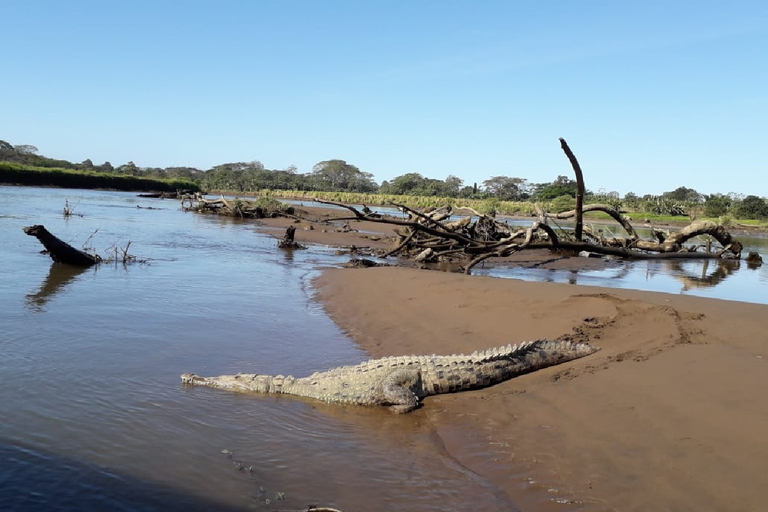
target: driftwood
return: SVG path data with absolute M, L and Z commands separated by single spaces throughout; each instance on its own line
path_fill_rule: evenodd
M 101 258 L 97 255 L 92 255 L 83 251 L 76 249 L 52 234 L 42 225 L 35 225 L 22 228 L 27 235 L 36 237 L 44 247 L 54 262 L 56 262 L 83 267 L 88 267 L 101 262 Z
M 172 192 L 164 191 L 166 192 L 155 192 L 141 193 L 137 194 L 137 197 L 148 198 L 175 199 L 181 199 L 186 196 L 193 196 L 194 194 L 198 194 L 198 192 L 193 192 L 186 190 L 179 189 Z
M 280 217 L 296 218 L 296 209 L 292 206 L 280 202 L 271 198 L 263 197 L 257 200 L 247 200 L 238 198 L 232 199 L 227 199 L 222 195 L 217 199 L 208 199 L 199 193 L 183 195 L 182 200 L 182 209 L 186 211 L 194 211 L 198 213 L 206 213 L 232 217 L 258 219 Z
M 585 189 L 582 171 L 580 166 L 575 156 L 572 152 L 564 139 L 560 137 L 561 148 L 565 153 L 571 164 L 577 179 L 576 207 L 575 214 L 576 219 L 575 234 L 574 236 L 577 241 L 581 241 L 583 233 L 583 198 L 585 193 Z
M 278 242 L 278 248 L 285 249 L 304 249 L 304 246 L 303 246 L 294 240 L 296 230 L 295 226 L 288 226 L 284 235 Z
M 353 216 L 334 219 L 338 221 L 359 220 L 397 225 L 399 238 L 396 247 L 380 255 L 384 257 L 392 255 L 408 255 L 420 263 L 458 260 L 463 262 L 463 269 L 468 275 L 476 264 L 491 258 L 508 256 L 515 252 L 529 248 L 547 248 L 554 251 L 575 253 L 586 252 L 631 259 L 697 259 L 740 258 L 742 246 L 724 227 L 710 221 L 696 221 L 674 233 L 669 234 L 656 230 L 650 240 L 641 238 L 628 219 L 613 207 L 603 204 L 583 205 L 584 185 L 583 175 L 577 160 L 564 139 L 560 139 L 562 149 L 570 161 L 577 179 L 576 210 L 557 214 L 546 213 L 537 205 L 539 217 L 529 228 L 512 227 L 490 215 L 481 214 L 470 208 L 439 208 L 421 212 L 396 203 L 389 203 L 409 216 L 405 219 L 373 215 L 366 207 L 362 212 L 354 207 L 331 201 L 316 200 L 321 203 L 339 206 L 350 211 Z M 626 231 L 626 237 L 604 236 L 601 230 L 591 229 L 583 224 L 583 213 L 600 211 L 608 215 Z M 549 225 L 550 220 L 576 218 L 575 231 L 566 231 Z M 706 237 L 706 241 L 695 245 L 684 244 L 700 236 Z
M 435 214 L 445 214 L 444 209 L 426 213 L 418 212 L 402 205 L 392 203 L 411 215 L 407 220 L 369 217 L 351 206 L 329 201 L 317 200 L 322 203 L 336 205 L 350 210 L 355 217 L 341 217 L 336 221 L 363 220 L 403 226 L 410 229 L 399 231 L 401 239 L 395 248 L 384 253 L 382 257 L 398 254 L 412 255 L 419 263 L 437 262 L 447 258 L 460 258 L 468 261 L 464 266 L 465 273 L 470 273 L 472 267 L 485 260 L 496 257 L 504 257 L 527 248 L 545 248 L 576 253 L 584 251 L 630 259 L 675 258 L 696 259 L 739 258 L 743 247 L 722 226 L 710 221 L 697 221 L 675 233 L 667 236 L 657 233 L 661 240 L 643 240 L 619 212 L 606 205 L 589 205 L 584 207 L 584 211 L 602 211 L 617 219 L 621 219 L 620 224 L 628 228 L 628 238 L 603 238 L 588 232 L 589 242 L 574 240 L 566 230 L 559 233 L 545 221 L 559 216 L 545 214 L 529 227 L 516 229 L 487 215 L 480 215 L 475 219 L 446 222 L 435 220 Z M 683 246 L 689 239 L 703 235 L 710 235 L 723 247 L 715 250 L 710 246 Z M 572 212 L 568 212 L 558 218 L 570 218 Z

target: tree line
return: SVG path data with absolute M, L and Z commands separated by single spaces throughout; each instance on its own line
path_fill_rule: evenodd
M 429 178 L 415 172 L 407 173 L 378 184 L 372 175 L 341 159 L 326 160 L 315 164 L 310 173 L 298 173 L 296 168 L 267 169 L 260 161 L 223 163 L 206 170 L 189 167 L 138 167 L 132 161 L 115 168 L 109 161 L 97 166 L 89 158 L 79 164 L 40 156 L 36 147 L 29 145 L 16 145 L 0 140 L 0 161 L 10 161 L 27 165 L 97 171 L 118 175 L 167 179 L 183 179 L 195 182 L 204 190 L 230 191 L 244 193 L 254 193 L 264 190 L 346 192 L 420 196 L 489 200 L 544 202 L 552 212 L 568 211 L 575 206 L 576 181 L 562 175 L 556 177 L 552 182 L 534 183 L 520 177 L 492 176 L 481 183 L 467 184 L 460 178 L 451 174 L 443 180 Z M 716 217 L 731 216 L 743 219 L 768 219 L 768 204 L 765 199 L 754 195 L 726 194 L 705 195 L 685 186 L 659 195 L 638 195 L 630 191 L 622 197 L 616 192 L 586 191 L 586 202 L 608 204 L 615 208 L 673 216 L 678 215 Z

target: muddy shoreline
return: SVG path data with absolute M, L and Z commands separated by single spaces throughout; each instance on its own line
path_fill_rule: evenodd
M 768 306 L 668 294 L 551 283 L 536 283 L 390 267 L 363 269 L 328 269 L 317 279 L 318 297 L 334 321 L 373 356 L 434 353 L 457 353 L 544 337 L 588 340 L 602 350 L 586 358 L 521 377 L 484 390 L 432 397 L 405 422 L 427 419 L 434 427 L 452 458 L 510 493 L 510 499 L 524 510 L 760 510 L 768 496 L 768 476 L 763 467 L 768 455 L 764 436 L 768 429 L 768 370 L 768 342 L 763 328 Z
M 404 430 L 412 421 L 431 423 L 449 457 L 502 489 L 523 510 L 630 510 L 760 510 L 768 496 L 768 476 L 763 467 L 768 455 L 764 436 L 768 429 L 768 339 L 764 327 L 768 306 L 679 295 L 563 284 L 526 282 L 396 267 L 329 269 L 316 279 L 317 297 L 333 320 L 373 357 L 405 354 L 460 353 L 532 339 L 562 337 L 587 341 L 601 347 L 601 351 L 589 357 L 518 378 L 484 390 L 427 398 L 422 408 L 402 418 Z M 289 225 L 297 225 L 297 241 L 341 247 L 391 248 L 391 234 L 375 223 L 353 222 L 350 230 L 303 225 L 287 218 L 263 221 L 262 228 L 277 235 Z M 556 258 L 544 250 L 520 252 L 502 264 L 554 268 L 600 268 L 614 263 L 602 259 Z M 345 214 L 319 209 L 315 214 L 335 216 Z

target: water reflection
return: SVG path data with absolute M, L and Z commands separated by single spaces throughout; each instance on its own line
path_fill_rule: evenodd
M 292 263 L 294 260 L 294 249 L 281 249 L 280 252 L 281 252 L 286 263 Z
M 666 260 L 667 270 L 671 276 L 683 283 L 683 287 L 682 291 L 688 291 L 692 289 L 710 288 L 717 285 L 733 274 L 738 271 L 741 265 L 739 260 L 729 260 L 719 259 L 717 260 L 704 260 L 701 270 L 698 274 L 691 272 L 683 260 Z M 714 270 L 710 272 L 710 266 L 715 266 Z
M 35 312 L 41 312 L 46 311 L 44 307 L 55 295 L 59 293 L 78 277 L 85 272 L 88 268 L 54 262 L 51 266 L 48 274 L 39 288 L 36 292 L 26 295 L 26 303 L 28 308 Z

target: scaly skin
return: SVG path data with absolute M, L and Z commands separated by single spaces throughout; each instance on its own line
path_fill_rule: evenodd
M 181 376 L 183 384 L 210 386 L 239 392 L 278 393 L 314 398 L 328 402 L 367 405 L 387 405 L 393 412 L 406 413 L 418 407 L 421 399 L 431 395 L 476 389 L 493 385 L 520 375 L 589 355 L 600 349 L 587 344 L 562 341 L 538 340 L 475 352 L 469 355 L 444 355 L 387 357 L 368 361 L 355 366 L 340 367 L 301 378 L 252 374 L 225 375 L 217 377 L 203 377 L 187 372 Z

